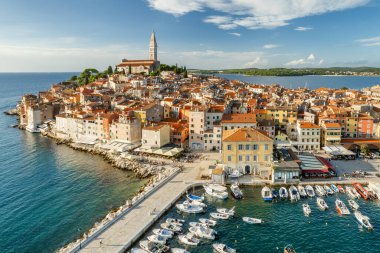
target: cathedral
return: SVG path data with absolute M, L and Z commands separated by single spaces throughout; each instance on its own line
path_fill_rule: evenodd
M 116 66 L 118 71 L 122 72 L 123 70 L 126 74 L 143 73 L 141 72 L 148 74 L 151 72 L 158 70 L 160 66 L 160 63 L 157 58 L 157 43 L 156 39 L 155 34 L 156 33 L 152 32 L 149 45 L 149 60 L 131 60 L 123 59 L 121 63 Z

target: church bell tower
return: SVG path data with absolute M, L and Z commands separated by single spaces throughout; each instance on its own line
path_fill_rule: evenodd
M 151 35 L 149 47 L 149 60 L 151 60 L 158 61 L 157 56 L 157 44 L 155 35 L 154 30 Z

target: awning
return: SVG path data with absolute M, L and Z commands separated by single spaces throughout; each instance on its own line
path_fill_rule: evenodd
M 327 169 L 322 169 L 324 170 L 302 170 L 302 173 L 317 173 L 315 174 L 322 173 L 329 173 L 331 172 Z

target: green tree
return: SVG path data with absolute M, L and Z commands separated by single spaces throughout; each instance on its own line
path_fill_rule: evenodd
M 364 155 L 368 155 L 369 153 L 369 149 L 368 145 L 364 144 L 363 143 L 360 147 L 361 154 L 362 152 Z
M 129 70 L 128 74 L 132 74 L 132 68 L 130 64 L 129 66 Z
M 109 66 L 107 70 L 108 75 L 112 75 L 113 73 L 113 71 L 112 66 Z
M 96 78 L 99 73 L 99 71 L 93 68 L 87 68 L 89 69 L 85 69 L 79 76 L 77 80 L 78 80 L 79 85 L 85 85 L 91 82 L 95 79 L 96 81 Z

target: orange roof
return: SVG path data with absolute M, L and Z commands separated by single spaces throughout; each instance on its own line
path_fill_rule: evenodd
M 222 123 L 257 123 L 256 118 L 256 114 L 252 114 L 224 114 L 222 118 Z
M 332 123 L 326 123 L 324 124 L 326 128 L 341 128 L 341 125 L 339 123 L 335 123 L 331 122 Z
M 304 122 L 300 122 L 300 128 L 305 129 L 316 129 L 320 128 L 319 126 L 310 122 L 302 121 Z
M 229 130 L 225 130 L 223 133 L 223 142 L 268 142 L 273 141 L 266 133 L 252 128 L 238 128 L 240 129 Z

